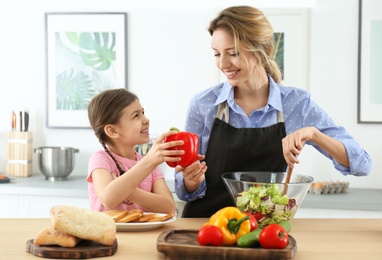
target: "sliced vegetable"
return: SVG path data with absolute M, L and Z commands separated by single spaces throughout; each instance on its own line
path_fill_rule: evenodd
M 250 232 L 250 228 L 249 216 L 245 215 L 246 214 L 241 213 L 239 209 L 235 207 L 226 207 L 221 209 L 213 215 L 211 216 L 209 222 L 206 224 L 213 225 L 219 227 L 223 235 L 223 245 L 234 245 L 240 237 Z
M 278 184 L 268 184 L 266 185 L 259 185 L 251 187 L 247 190 L 242 192 L 237 198 L 236 203 L 238 208 L 243 212 L 250 212 L 253 214 L 258 214 L 257 218 L 259 227 L 264 227 L 270 224 L 274 223 L 278 223 L 282 221 L 288 221 L 292 218 L 295 213 L 297 209 L 296 201 L 294 198 L 290 198 L 286 195 L 283 196 Z
M 221 246 L 223 242 L 223 235 L 220 229 L 217 227 L 213 225 L 204 225 L 199 231 L 197 236 L 199 244 L 205 246 Z
M 285 248 L 288 244 L 289 241 L 287 232 L 281 225 L 277 224 L 270 224 L 262 229 L 259 236 L 259 242 L 261 247 L 267 249 L 281 249 Z
M 259 222 L 260 221 L 264 218 L 264 214 L 263 214 L 259 212 L 255 212 L 251 214 L 254 215 L 255 219 Z
M 168 166 L 175 168 L 178 165 L 182 166 L 183 168 L 188 166 L 197 160 L 199 140 L 197 135 L 189 132 L 182 132 L 180 131 L 176 128 L 171 128 L 170 131 L 176 131 L 177 133 L 169 136 L 163 141 L 166 142 L 183 140 L 184 144 L 180 146 L 177 146 L 169 148 L 169 150 L 184 150 L 185 154 L 178 156 L 182 159 L 178 162 L 166 162 Z

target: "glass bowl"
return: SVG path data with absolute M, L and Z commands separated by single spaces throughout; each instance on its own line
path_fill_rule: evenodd
M 249 212 L 255 215 L 258 221 L 259 227 L 264 227 L 272 223 L 279 223 L 283 221 L 291 221 L 295 215 L 298 209 L 306 195 L 314 179 L 310 176 L 306 175 L 292 174 L 289 184 L 285 184 L 286 172 L 258 172 L 230 172 L 222 174 L 222 178 L 228 190 L 235 205 L 243 212 Z

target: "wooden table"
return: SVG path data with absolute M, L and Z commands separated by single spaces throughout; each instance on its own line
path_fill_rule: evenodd
M 306 260 L 323 259 L 333 259 L 337 260 L 344 259 L 363 259 L 367 260 L 378 259 L 382 259 L 382 219 L 294 219 L 292 223 L 292 229 L 291 234 L 295 239 L 297 243 L 297 251 L 296 255 L 293 259 L 299 260 L 302 259 Z M 108 259 L 122 260 L 131 259 L 165 259 L 165 255 L 157 251 L 156 240 L 160 233 L 167 229 L 199 229 L 206 219 L 192 219 L 178 218 L 176 221 L 165 225 L 155 230 L 140 232 L 117 232 L 118 248 L 117 252 L 113 256 L 101 258 Z M 0 219 L 0 259 L 8 260 L 15 259 L 43 259 L 26 252 L 26 244 L 27 240 L 32 239 L 39 230 L 50 224 L 50 219 Z

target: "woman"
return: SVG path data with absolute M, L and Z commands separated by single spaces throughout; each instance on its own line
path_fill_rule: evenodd
M 182 145 L 184 141 L 163 142 L 166 137 L 176 133 L 171 131 L 164 133 L 158 137 L 149 151 L 144 157 L 135 152 L 134 147 L 139 144 L 147 143 L 150 139 L 149 132 L 149 120 L 146 116 L 137 96 L 125 89 L 110 89 L 102 92 L 93 98 L 88 107 L 88 115 L 91 126 L 96 136 L 104 149 L 94 153 L 89 160 L 87 181 L 91 210 L 104 211 L 114 209 L 120 209 L 124 210 L 139 209 L 145 211 L 161 213 L 173 213 L 176 209 L 173 197 L 164 179 L 164 175 L 158 166 L 165 161 L 175 162 L 180 161 L 179 155 L 183 154 L 184 150 L 167 150 L 171 147 Z
M 212 38 L 212 48 L 214 52 L 217 66 L 227 78 L 226 82 L 196 94 L 190 102 L 186 125 L 186 130 L 197 134 L 200 139 L 199 154 L 205 154 L 204 162 L 198 161 L 185 169 L 175 168 L 176 192 L 179 198 L 187 202 L 182 217 L 209 217 L 218 210 L 233 203 L 221 177 L 224 172 L 237 171 L 285 171 L 287 167 L 293 168 L 295 163 L 299 163 L 298 156 L 305 144 L 313 145 L 316 149 L 331 160 L 338 171 L 345 175 L 368 175 L 371 167 L 371 160 L 367 152 L 363 150 L 344 128 L 336 125 L 324 110 L 319 107 L 310 97 L 309 93 L 302 89 L 281 86 L 281 73 L 276 63 L 271 57 L 274 48 L 273 31 L 272 27 L 262 12 L 255 8 L 247 6 L 234 6 L 224 10 L 211 22 L 208 30 Z

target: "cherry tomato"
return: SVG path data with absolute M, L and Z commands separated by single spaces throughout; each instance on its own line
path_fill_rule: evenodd
M 271 224 L 265 227 L 264 227 L 259 236 L 259 242 L 261 247 L 267 249 L 281 249 L 285 248 L 288 244 L 288 240 L 289 241 L 287 232 L 281 225 L 277 224 Z
M 249 212 L 243 212 L 243 214 L 245 214 L 249 216 L 250 218 L 249 217 L 250 225 L 250 231 L 252 231 L 258 228 L 258 223 L 254 215 Z
M 221 246 L 223 242 L 223 235 L 221 231 L 217 226 L 211 225 L 205 225 L 199 230 L 197 238 L 200 245 L 211 246 Z

